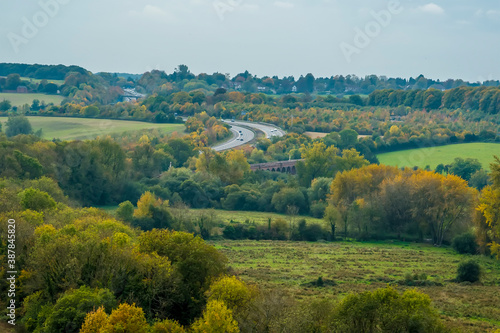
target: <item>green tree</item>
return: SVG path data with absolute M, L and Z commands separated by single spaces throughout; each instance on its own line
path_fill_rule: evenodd
M 203 239 L 187 233 L 167 230 L 161 230 L 156 229 L 143 233 L 139 238 L 139 248 L 141 252 L 150 253 L 154 252 L 163 257 L 167 258 L 171 261 L 175 274 L 179 274 L 181 283 L 178 285 L 177 294 L 179 296 L 171 313 L 172 317 L 179 321 L 183 324 L 187 323 L 200 314 L 202 309 L 205 291 L 209 288 L 212 279 L 216 278 L 225 272 L 227 259 L 214 248 L 205 243 Z
M 350 129 L 345 129 L 339 132 L 339 133 L 341 141 L 340 142 L 340 147 L 343 149 L 353 148 L 356 143 L 358 142 L 358 138 L 359 134 L 354 130 Z
M 36 211 L 40 211 L 53 208 L 56 206 L 56 203 L 52 197 L 47 193 L 37 189 L 29 188 L 19 193 L 21 205 L 23 209 L 30 209 Z
M 7 77 L 5 87 L 8 90 L 16 90 L 22 83 L 21 78 L 19 74 L 9 74 Z
M 24 135 L 32 134 L 33 132 L 32 126 L 27 118 L 23 116 L 16 116 L 14 117 L 9 117 L 7 122 L 6 123 L 7 128 L 5 132 L 7 136 L 8 137 L 12 137 L 21 134 L 26 134 Z
M 19 164 L 20 168 L 18 171 L 19 178 L 23 178 L 34 179 L 41 177 L 43 173 L 43 168 L 38 159 L 29 156 L 24 154 L 18 150 L 14 150 L 13 154 L 15 158 Z
M 130 201 L 126 201 L 121 203 L 120 203 L 118 208 L 116 212 L 116 216 L 121 220 L 129 222 L 133 219 L 134 210 L 134 206 Z
M 330 229 L 331 230 L 332 240 L 336 240 L 336 230 L 337 224 L 338 224 L 342 221 L 342 217 L 340 213 L 336 207 L 332 205 L 329 205 L 325 210 L 324 218 L 323 218 L 326 223 Z
M 297 207 L 300 213 L 305 213 L 307 210 L 307 204 L 305 196 L 299 188 L 294 188 L 284 187 L 278 192 L 273 195 L 271 203 L 278 212 L 283 213 L 287 213 L 287 209 L 292 206 Z
M 308 191 L 308 195 L 310 202 L 317 201 L 322 201 L 320 200 L 326 201 L 327 197 L 330 193 L 330 186 L 333 180 L 333 178 L 319 177 L 321 178 L 317 178 L 312 181 L 310 189 Z
M 61 296 L 52 308 L 43 326 L 43 330 L 50 332 L 78 332 L 84 322 L 87 313 L 102 306 L 106 311 L 110 312 L 117 304 L 115 297 L 108 289 L 92 289 L 84 285 L 78 289 L 68 291 Z
M 454 161 L 448 168 L 448 172 L 460 177 L 466 181 L 470 181 L 472 176 L 477 172 L 482 169 L 482 166 L 478 159 L 467 158 L 465 159 L 457 157 Z
M 338 149 L 333 146 L 327 147 L 323 142 L 315 142 L 308 146 L 302 146 L 301 151 L 302 157 L 305 161 L 297 163 L 297 172 L 302 185 L 309 187 L 313 179 L 323 177 L 334 177 L 338 169 Z
M 10 110 L 12 106 L 10 101 L 4 99 L 1 103 L 0 101 L 0 111 L 2 111 L 2 112 Z

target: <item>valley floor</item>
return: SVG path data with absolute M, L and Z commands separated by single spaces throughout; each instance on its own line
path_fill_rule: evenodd
M 400 291 L 414 287 L 404 285 L 405 275 L 417 273 L 427 275 L 428 284 L 438 284 L 433 286 L 421 286 L 415 287 L 429 295 L 447 323 L 452 327 L 465 332 L 484 332 L 494 328 L 500 328 L 500 262 L 486 257 L 475 257 L 485 271 L 481 284 L 458 284 L 449 280 L 454 279 L 459 262 L 467 258 L 448 248 L 437 248 L 430 245 L 396 242 L 361 243 L 355 242 L 316 243 L 272 241 L 218 241 L 212 243 L 229 258 L 230 264 L 235 273 L 247 282 L 253 282 L 264 288 L 276 288 L 283 289 L 297 300 L 309 300 L 313 298 L 326 298 L 340 299 L 347 293 L 371 290 L 392 285 Z M 320 277 L 325 281 L 330 280 L 334 281 L 334 286 L 316 287 L 309 285 Z

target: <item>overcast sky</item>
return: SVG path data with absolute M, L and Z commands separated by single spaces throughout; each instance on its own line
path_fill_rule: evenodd
M 93 71 L 140 73 L 153 69 L 161 69 L 171 73 L 178 64 L 187 64 L 194 74 L 220 72 L 234 75 L 245 70 L 257 75 L 299 76 L 310 72 L 317 76 L 356 74 L 362 76 L 373 74 L 395 77 L 415 77 L 421 74 L 436 79 L 460 78 L 471 81 L 500 78 L 500 2 L 489 0 L 402 0 L 396 4 L 382 0 L 151 0 L 51 0 L 25 1 L 1 1 L 0 6 L 0 62 L 10 62 L 79 65 Z M 40 4 L 55 2 L 60 3 L 58 8 Z M 374 13 L 379 13 L 377 22 Z

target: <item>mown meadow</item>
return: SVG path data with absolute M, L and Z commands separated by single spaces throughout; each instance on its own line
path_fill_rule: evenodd
M 162 134 L 169 134 L 175 131 L 183 132 L 185 128 L 183 124 L 161 124 L 137 121 L 99 119 L 79 118 L 53 117 L 36 117 L 27 117 L 35 131 L 42 129 L 42 138 L 50 140 L 54 138 L 64 140 L 89 139 L 93 139 L 99 136 L 103 136 L 120 134 L 124 132 L 128 133 L 146 130 L 157 130 Z M 8 118 L 0 118 L 0 122 L 6 122 Z
M 401 291 L 410 288 L 415 288 L 429 295 L 447 324 L 460 331 L 473 332 L 483 332 L 500 327 L 500 262 L 481 256 L 474 257 L 484 269 L 481 283 L 454 283 L 458 263 L 470 257 L 457 254 L 451 249 L 446 247 L 435 247 L 430 245 L 399 242 L 382 242 L 368 243 L 350 242 L 318 243 L 270 241 L 225 241 L 211 242 L 212 244 L 229 258 L 230 265 L 236 274 L 247 282 L 259 284 L 263 288 L 284 290 L 297 300 L 310 301 L 316 298 L 327 298 L 340 299 L 348 293 L 370 291 L 390 285 Z M 321 276 L 322 287 L 317 282 Z
M 494 155 L 498 155 L 500 151 L 500 144 L 494 143 L 467 143 L 465 144 L 458 144 L 415 149 L 411 149 L 379 154 L 377 156 L 381 164 L 402 167 L 412 167 L 417 166 L 422 169 L 428 166 L 432 169 L 435 169 L 437 165 L 441 164 L 445 165 L 450 164 L 458 157 L 478 159 L 484 168 L 488 169 L 490 163 L 494 162 Z

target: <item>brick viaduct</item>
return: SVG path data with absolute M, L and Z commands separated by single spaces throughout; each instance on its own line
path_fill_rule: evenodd
M 252 171 L 261 170 L 265 170 L 273 172 L 279 172 L 283 173 L 296 174 L 296 163 L 303 160 L 290 160 L 286 161 L 272 162 L 268 163 L 254 164 L 250 165 Z

